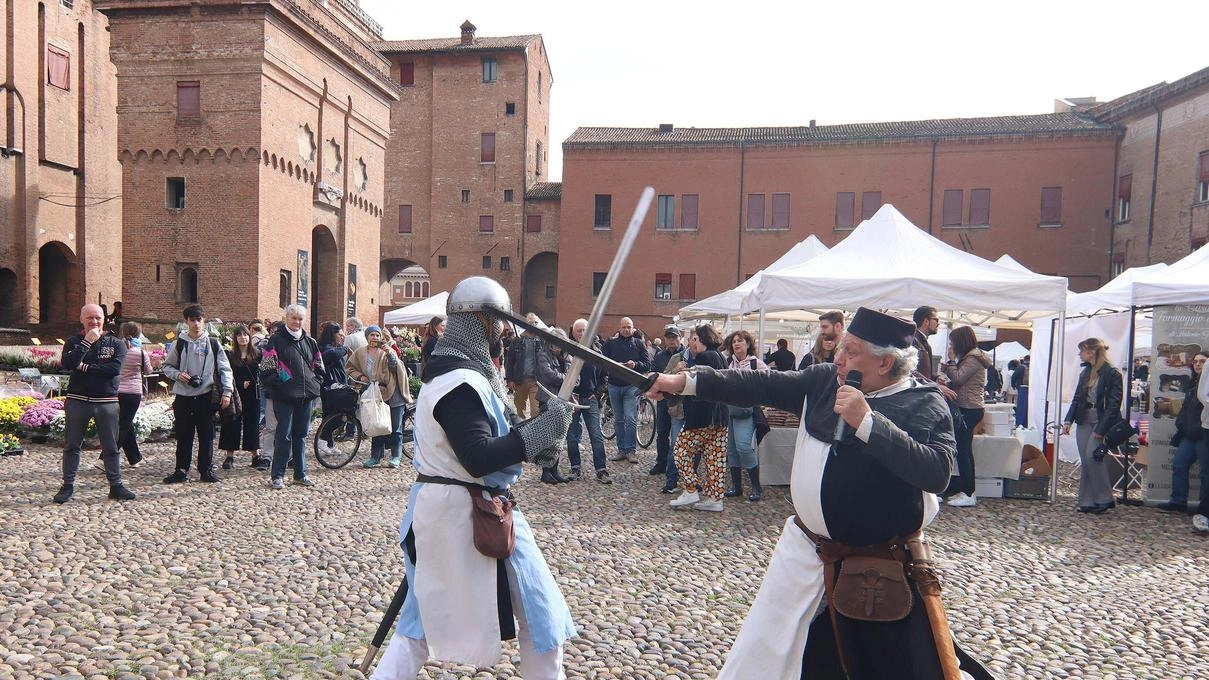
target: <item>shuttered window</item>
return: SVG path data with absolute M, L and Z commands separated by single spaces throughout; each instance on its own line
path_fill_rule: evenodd
M 57 88 L 70 91 L 70 55 L 65 51 L 53 46 L 47 46 L 47 56 L 46 60 L 47 70 L 47 83 Z
M 836 196 L 835 227 L 838 229 L 849 229 L 855 227 L 855 192 L 838 192 Z
M 1203 202 L 1209 201 L 1209 151 L 1204 151 L 1199 154 L 1199 167 L 1197 189 L 1197 202 Z
M 594 228 L 611 228 L 611 195 L 607 195 L 595 194 L 594 217 Z
M 531 233 L 541 232 L 542 228 L 542 215 L 538 214 L 528 215 L 527 214 L 525 224 L 525 231 Z
M 412 218 L 412 205 L 399 205 L 399 211 L 398 234 L 409 234 L 413 233 Z
M 971 190 L 971 194 L 969 218 L 969 225 L 990 225 L 989 217 L 991 192 L 991 189 L 982 188 Z
M 479 233 L 490 233 L 494 231 L 494 220 L 492 215 L 481 215 L 479 219 Z
M 1062 191 L 1062 187 L 1043 187 L 1041 191 L 1041 206 L 1040 223 L 1044 225 L 1056 225 L 1061 224 L 1061 211 Z
M 945 190 L 943 194 L 942 221 L 942 226 L 960 226 L 962 222 L 963 190 Z
M 695 285 L 695 274 L 679 274 L 679 299 L 686 300 L 696 300 Z
M 200 117 L 200 82 L 196 81 L 177 81 L 177 115 L 178 119 L 195 119 Z
M 414 76 L 415 70 L 413 62 L 404 62 L 400 64 L 400 84 L 403 86 L 414 86 Z
M 681 196 L 681 228 L 686 229 L 698 229 L 698 202 L 699 196 L 695 194 L 686 194 Z
M 790 225 L 790 194 L 786 193 L 774 193 L 772 196 L 772 217 L 771 228 L 788 228 Z
M 748 198 L 747 229 L 763 229 L 765 225 L 765 194 L 749 194 Z
M 658 210 L 657 214 L 656 227 L 660 229 L 670 229 L 674 228 L 675 199 L 675 195 L 658 195 Z
M 861 219 L 864 220 L 870 219 L 882 205 L 881 195 L 880 191 L 862 192 L 861 209 Z
M 496 159 L 496 137 L 495 133 L 481 133 L 481 163 L 494 163 Z
M 1132 175 L 1128 174 L 1120 177 L 1118 184 L 1118 222 L 1125 222 L 1130 219 L 1131 209 L 1130 211 L 1131 203 Z

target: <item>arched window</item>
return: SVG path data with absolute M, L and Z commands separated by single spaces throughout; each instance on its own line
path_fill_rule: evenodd
M 180 302 L 194 303 L 198 302 L 198 279 L 197 264 L 186 265 L 178 264 L 178 294 Z
M 422 285 L 422 297 L 426 298 L 429 297 L 429 283 L 425 281 Z
M 409 281 L 405 283 L 405 297 L 409 298 L 413 297 L 413 283 Z

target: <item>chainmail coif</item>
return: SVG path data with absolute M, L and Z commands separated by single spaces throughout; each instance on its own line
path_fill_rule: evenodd
M 501 376 L 490 355 L 490 346 L 493 340 L 488 337 L 486 329 L 475 313 L 456 313 L 448 315 L 445 332 L 434 348 L 433 355 L 454 357 L 470 361 L 491 385 L 493 390 L 510 412 L 515 412 Z M 492 330 L 497 340 L 502 332 L 503 321 L 491 319 Z

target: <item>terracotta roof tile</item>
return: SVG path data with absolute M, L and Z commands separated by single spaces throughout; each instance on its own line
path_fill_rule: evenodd
M 532 42 L 540 38 L 538 34 L 529 35 L 494 37 L 475 37 L 472 43 L 463 46 L 459 37 L 376 42 L 372 44 L 374 48 L 383 53 L 457 52 L 464 52 L 502 50 L 523 50 Z
M 822 126 L 728 128 L 676 128 L 664 132 L 657 128 L 618 128 L 580 127 L 564 143 L 564 148 L 588 148 L 614 146 L 658 146 L 731 145 L 804 145 L 874 141 L 995 136 L 1048 136 L 1056 134 L 1115 134 L 1115 128 L 1084 115 L 1069 113 L 1051 114 L 832 125 Z
M 1144 88 L 1090 108 L 1085 113 L 1101 121 L 1118 121 L 1129 114 L 1209 83 L 1209 68 L 1204 68 L 1172 83 L 1162 82 Z
M 539 182 L 530 187 L 525 194 L 525 200 L 560 200 L 562 191 L 562 182 Z

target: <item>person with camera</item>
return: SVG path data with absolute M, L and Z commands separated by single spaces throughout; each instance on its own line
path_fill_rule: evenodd
M 1121 412 L 1124 390 L 1121 373 L 1107 358 L 1108 347 L 1100 338 L 1088 338 L 1078 344 L 1079 356 L 1083 366 L 1071 404 L 1064 419 L 1063 434 L 1069 434 L 1073 424 L 1077 424 L 1076 439 L 1081 460 L 1078 502 L 1078 510 L 1083 513 L 1100 514 L 1115 506 L 1112 496 L 1112 483 L 1108 467 L 1104 460 L 1107 450 L 1104 443 L 1105 435 L 1116 422 L 1122 419 Z
M 119 418 L 119 377 L 126 354 L 126 346 L 122 340 L 103 331 L 104 313 L 98 305 L 88 304 L 81 309 L 80 318 L 84 329 L 66 341 L 61 356 L 61 368 L 71 371 L 64 408 L 65 416 L 65 442 L 62 460 L 63 484 L 52 500 L 59 504 L 66 503 L 74 495 L 74 485 L 80 462 L 80 448 L 90 419 L 94 420 L 101 445 L 106 477 L 110 485 L 109 498 L 116 500 L 131 500 L 136 496 L 123 485 L 120 472 L 118 446 Z
M 391 433 L 371 438 L 370 458 L 363 464 L 366 468 L 376 466 L 382 461 L 388 443 L 391 451 L 390 468 L 398 468 L 401 462 L 403 441 L 402 426 L 406 405 L 412 402 L 407 371 L 400 359 L 384 345 L 382 329 L 375 325 L 370 325 L 364 330 L 368 345 L 355 350 L 346 364 L 347 373 L 352 380 L 363 384 L 376 383 L 384 401 L 390 408 Z
M 220 481 L 213 469 L 215 427 L 215 413 L 211 393 L 216 387 L 221 390 L 220 410 L 226 410 L 231 402 L 234 382 L 232 370 L 226 354 L 216 339 L 209 336 L 205 329 L 205 314 L 201 306 L 196 304 L 185 307 L 182 313 L 187 330 L 172 343 L 162 366 L 163 374 L 173 382 L 175 430 L 177 439 L 175 471 L 163 480 L 165 484 L 187 483 L 191 462 L 195 434 L 198 442 L 197 463 L 201 481 L 211 483 Z

